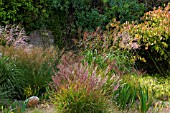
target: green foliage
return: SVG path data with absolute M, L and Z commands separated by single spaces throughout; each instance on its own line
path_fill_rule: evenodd
M 109 19 L 116 18 L 119 22 L 120 20 L 122 24 L 123 23 L 127 21 L 139 20 L 140 17 L 144 14 L 145 10 L 144 4 L 138 2 L 138 0 L 105 0 L 105 5 L 107 2 L 108 7 L 106 7 L 106 12 L 105 12 L 107 16 L 107 18 L 111 18 Z
M 85 57 L 83 60 L 83 62 L 88 62 L 89 65 L 97 65 L 99 69 L 102 69 L 103 70 L 109 67 L 110 67 L 110 74 L 113 73 L 117 75 L 123 75 L 127 73 L 135 72 L 134 69 L 134 65 L 132 61 L 130 59 L 129 61 L 130 55 L 128 51 L 124 51 L 118 50 L 112 51 L 108 53 L 103 53 L 105 54 L 100 53 L 96 50 L 93 51 L 95 52 L 91 51 L 87 51 L 83 53 Z
M 121 85 L 116 87 L 119 87 L 113 92 L 113 96 L 112 98 L 113 100 L 119 108 L 123 110 L 128 109 L 128 110 L 131 109 L 131 108 L 134 104 L 136 100 L 135 100 L 137 95 L 137 91 L 136 88 L 127 83 L 125 83 Z
M 138 0 L 139 2 L 145 4 L 145 6 L 147 10 L 151 10 L 155 7 L 161 6 L 164 7 L 166 3 L 167 5 L 169 1 L 170 0 Z
M 50 29 L 52 29 L 53 30 L 55 35 L 56 35 L 56 43 L 57 43 L 62 46 L 66 44 L 71 44 L 73 38 L 80 38 L 82 34 L 82 32 L 87 31 L 91 31 L 102 25 L 105 19 L 105 16 L 99 12 L 99 10 L 95 7 L 93 7 L 93 4 L 91 0 L 52 0 L 52 6 L 51 6 L 54 11 L 51 16 L 52 17 L 52 21 L 53 22 L 49 23 Z
M 96 10 L 98 9 L 93 7 L 92 2 L 91 0 L 71 0 L 73 1 L 67 0 L 64 1 L 60 0 L 53 0 L 53 7 L 57 10 L 62 11 L 64 13 L 68 14 L 68 16 L 64 14 L 66 17 L 67 21 L 72 22 L 74 22 L 71 24 L 74 24 L 73 27 L 80 27 L 82 29 L 87 30 L 85 29 L 90 30 L 94 30 L 94 29 L 102 24 L 104 17 L 104 15 L 100 14 L 98 10 Z M 72 18 L 72 19 L 69 17 L 70 15 Z M 69 19 L 71 20 L 68 20 Z
M 123 81 L 124 79 L 124 82 L 128 83 L 134 86 L 136 86 L 137 89 L 139 87 L 135 85 L 138 84 L 140 84 L 140 87 L 147 87 L 149 93 L 152 93 L 152 95 L 149 95 L 157 99 L 159 99 L 164 101 L 168 101 L 170 98 L 170 88 L 169 86 L 170 80 L 169 76 L 168 78 L 161 77 L 160 75 L 151 75 L 141 76 L 131 75 L 133 76 L 127 75 L 129 76 L 124 76 Z
M 0 37 L 0 45 L 5 46 L 6 44 L 6 40 L 2 37 Z
M 150 107 L 152 103 L 152 100 L 153 102 L 151 95 L 149 98 L 149 95 L 148 88 L 146 87 L 141 88 L 141 86 L 139 86 L 139 94 L 138 96 L 140 103 L 139 107 L 140 105 L 139 109 L 141 112 L 142 113 L 146 113 Z
M 16 76 L 20 76 L 20 73 L 18 69 L 13 65 L 12 66 L 11 60 L 7 57 L 2 57 L 0 60 L 0 84 L 1 100 L 2 98 L 1 104 L 5 103 L 3 101 L 3 99 L 7 99 L 10 98 L 16 93 L 15 88 L 16 86 L 17 88 L 18 83 L 14 80 L 18 77 Z
M 85 58 L 84 57 L 83 62 L 88 62 L 89 65 L 96 64 L 100 67 L 99 68 L 103 69 L 103 68 L 107 67 L 107 63 L 105 62 L 109 59 L 107 58 L 108 57 L 104 58 L 97 52 L 97 50 L 93 51 L 95 52 L 91 51 L 84 52 Z
M 50 12 L 47 12 L 47 7 L 49 4 L 50 3 L 46 0 L 40 0 L 36 1 L 30 0 L 8 0 L 10 1 L 1 0 L 0 3 L 0 21 L 1 19 L 0 25 L 12 24 L 16 24 L 21 23 L 24 25 L 27 30 L 29 30 L 37 28 L 41 28 L 45 23 L 44 23 L 46 18 L 49 16 Z
M 169 83 L 170 85 L 170 80 L 169 78 L 165 78 L 158 76 L 159 77 L 155 76 L 151 77 L 152 76 L 146 76 L 142 78 L 139 78 L 139 81 L 141 85 L 142 86 L 146 85 L 147 86 L 149 91 L 151 92 L 151 91 L 153 92 L 153 96 L 158 99 L 165 100 L 163 101 L 168 101 L 170 98 L 170 90 Z
M 113 102 L 117 103 L 116 104 L 120 109 L 125 110 L 125 109 L 128 110 L 132 110 L 134 108 L 138 108 L 140 112 L 145 113 L 146 113 L 152 104 L 153 100 L 153 98 L 151 94 L 152 93 L 147 87 L 147 85 L 143 84 L 145 85 L 140 85 L 140 83 L 138 79 L 134 79 L 133 81 L 133 75 L 132 78 L 126 79 L 126 77 L 124 77 L 122 83 L 121 81 L 121 85 L 118 83 L 114 89 L 117 89 L 113 91 L 113 98 L 112 96 Z M 130 80 L 132 79 L 132 81 L 128 81 Z M 137 106 L 134 105 L 137 104 Z
M 26 109 L 27 105 L 27 103 L 25 102 L 18 102 L 16 101 L 12 103 L 10 107 L 6 108 L 2 107 L 4 106 L 1 107 L 2 113 L 24 113 Z

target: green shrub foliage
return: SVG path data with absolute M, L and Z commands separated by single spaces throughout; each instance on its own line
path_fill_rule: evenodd
M 94 0 L 56 0 L 52 0 L 52 4 L 54 4 L 51 6 L 54 11 L 52 15 L 53 20 L 50 24 L 51 29 L 53 29 L 53 30 L 56 35 L 56 43 L 59 45 L 65 45 L 65 42 L 71 42 L 72 38 L 76 38 L 81 37 L 82 32 L 87 31 L 91 31 L 95 29 L 99 26 L 101 26 L 106 17 L 101 13 L 98 6 L 97 5 L 98 1 L 97 3 L 96 1 L 94 5 Z
M 165 6 L 166 3 L 167 5 L 169 0 L 138 0 L 139 2 L 145 4 L 145 7 L 148 9 L 146 10 L 151 10 L 154 8 L 152 7 Z
M 7 1 L 3 0 L 4 1 L 0 1 L 0 21 L 1 19 L 0 25 L 12 24 L 16 24 L 21 23 L 26 29 L 27 32 L 30 32 L 31 30 L 38 29 L 46 28 L 51 30 L 55 36 L 55 42 L 59 47 L 63 47 L 67 44 L 73 45 L 71 44 L 73 38 L 81 38 L 84 31 L 92 31 L 98 27 L 99 26 L 104 26 L 109 22 L 111 18 L 116 17 L 116 19 L 121 21 L 122 22 L 136 20 L 138 20 L 140 16 L 142 16 L 145 10 L 144 4 L 138 2 L 138 0 L 35 0 L 37 1 L 29 0 L 11 0 Z M 101 27 L 102 29 L 106 27 Z
M 49 15 L 49 12 L 47 12 L 47 7 L 49 4 L 47 0 L 35 0 L 37 1 L 29 0 L 11 0 L 5 1 L 7 0 L 1 0 L 0 3 L 0 25 L 12 24 L 16 23 L 15 24 L 21 23 L 24 24 L 26 28 L 30 30 L 34 29 L 38 29 L 44 25 L 41 24 L 44 24 L 45 20 Z
M 140 17 L 144 14 L 145 10 L 144 4 L 138 2 L 138 0 L 104 0 L 104 2 L 109 6 L 107 7 L 106 8 L 106 13 L 107 17 L 111 19 L 111 18 L 115 17 L 117 20 L 122 22 L 123 23 L 127 21 L 139 20 Z

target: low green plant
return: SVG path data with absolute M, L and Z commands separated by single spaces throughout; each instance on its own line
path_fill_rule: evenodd
M 5 46 L 6 45 L 6 41 L 1 35 L 0 37 L 0 45 Z
M 132 108 L 136 100 L 134 99 L 136 99 L 137 89 L 129 84 L 127 83 L 125 83 L 119 86 L 118 87 L 114 92 L 113 90 L 113 95 L 112 99 L 116 104 L 116 106 L 117 104 L 119 108 L 123 110 L 127 109 L 128 110 Z
M 10 111 L 11 110 L 3 107 L 5 106 L 1 106 L 1 109 L 2 113 L 9 113 Z
M 88 62 L 88 65 L 91 65 L 96 64 L 100 67 L 98 68 L 103 68 L 107 67 L 107 65 L 106 61 L 109 59 L 107 55 L 106 54 L 106 58 L 105 58 L 96 51 L 98 50 L 94 50 L 94 52 L 89 50 L 88 51 L 83 53 L 85 57 L 84 56 L 83 62 Z
M 123 77 L 123 81 L 130 84 L 137 87 L 135 88 L 137 88 L 139 87 L 135 85 L 138 84 L 140 84 L 141 87 L 145 87 L 145 86 L 147 87 L 149 92 L 152 92 L 152 96 L 157 99 L 164 101 L 169 101 L 170 97 L 170 86 L 169 88 L 170 81 L 169 77 L 167 78 L 162 77 L 159 75 L 145 75 L 141 76 L 137 75 L 127 75 Z
M 16 101 L 11 104 L 13 105 L 8 106 L 10 107 L 4 108 L 2 105 L 1 107 L 2 113 L 24 113 L 26 111 L 27 103 L 25 102 L 18 102 Z
M 144 83 L 144 84 L 141 85 L 142 82 L 140 82 L 141 77 L 139 76 L 127 76 L 127 75 L 123 77 L 121 83 L 120 81 L 120 85 L 117 86 L 115 91 L 113 91 L 113 102 L 117 104 L 120 109 L 125 110 L 129 110 L 131 111 L 134 107 L 134 110 L 139 109 L 140 112 L 145 113 L 146 113 L 153 103 L 153 94 L 152 90 L 149 90 L 149 83 L 148 85 Z
M 153 102 L 152 98 L 152 97 L 153 96 L 149 95 L 148 88 L 147 87 L 143 87 L 139 86 L 139 92 L 138 97 L 140 104 L 139 105 L 139 109 L 141 113 L 146 113 L 152 104 L 152 100 Z
M 161 75 L 151 75 L 154 77 L 152 77 L 148 75 L 145 76 L 141 78 L 139 78 L 139 81 L 141 85 L 142 86 L 146 85 L 147 86 L 149 91 L 151 92 L 151 91 L 153 92 L 153 96 L 158 99 L 165 101 L 168 101 L 170 98 L 170 88 L 169 86 L 170 82 L 169 78 L 164 78 L 159 76 Z

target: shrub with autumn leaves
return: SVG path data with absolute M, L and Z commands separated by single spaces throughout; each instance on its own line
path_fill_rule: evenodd
M 168 70 L 170 70 L 170 46 L 169 48 L 170 42 L 170 38 L 169 40 L 170 34 L 170 3 L 164 8 L 154 8 L 153 11 L 148 11 L 150 12 L 145 13 L 143 17 L 141 17 L 140 22 L 127 22 L 123 24 L 122 24 L 114 19 L 106 26 L 107 30 L 105 31 L 98 29 L 94 32 L 90 33 L 85 33 L 84 36 L 83 40 L 81 43 L 85 48 L 86 49 L 90 49 L 94 50 L 96 49 L 99 51 L 106 52 L 110 51 L 108 52 L 114 51 L 118 49 L 124 50 L 128 50 L 133 53 L 132 60 L 133 61 L 135 61 L 139 69 L 141 69 L 145 70 L 149 73 L 158 73 L 162 75 L 168 75 Z
M 170 42 L 170 38 L 169 40 L 170 34 L 170 2 L 164 9 L 160 7 L 158 9 L 154 8 L 154 10 L 146 13 L 145 14 L 141 19 L 141 22 L 139 23 L 134 23 L 136 22 L 130 23 L 126 22 L 126 23 L 122 25 L 122 27 L 120 31 L 121 32 L 120 34 L 126 33 L 129 35 L 129 39 L 128 40 L 129 44 L 133 44 L 136 43 L 136 49 L 138 49 L 135 54 L 135 55 L 134 59 L 137 60 L 141 59 L 145 62 L 143 63 L 140 62 L 139 66 L 151 73 L 158 73 L 162 75 L 167 75 L 168 70 L 170 69 L 169 64 L 170 66 L 170 46 L 169 48 Z M 121 47 L 123 47 L 126 45 L 122 46 L 121 44 Z
M 139 64 L 143 67 L 149 72 L 154 73 L 156 72 L 161 74 L 162 75 L 167 75 L 167 72 L 170 68 L 169 66 L 170 62 L 170 48 L 167 46 L 170 46 L 169 42 L 170 32 L 170 4 L 168 4 L 168 6 L 163 9 L 160 7 L 157 9 L 153 9 L 155 10 L 145 13 L 145 14 L 141 19 L 142 22 L 139 24 L 133 24 L 127 25 L 129 34 L 133 37 L 133 40 L 135 40 L 140 44 L 140 48 L 137 54 L 138 55 L 144 58 L 146 62 L 141 65 L 141 63 Z

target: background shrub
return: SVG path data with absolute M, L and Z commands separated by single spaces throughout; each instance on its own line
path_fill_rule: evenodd
M 151 10 L 155 7 L 162 6 L 163 7 L 167 4 L 168 4 L 169 1 L 167 0 L 138 0 L 139 2 L 145 4 L 145 8 L 147 8 L 147 12 L 149 10 Z
M 145 8 L 144 4 L 138 2 L 138 0 L 103 0 L 108 7 L 106 7 L 106 9 L 105 13 L 109 19 L 110 21 L 112 18 L 116 18 L 116 20 L 121 22 L 122 23 L 127 22 L 125 21 L 130 21 L 139 20 L 140 18 L 144 13 L 146 9 Z
M 55 36 L 55 42 L 59 47 L 63 47 L 66 43 L 69 44 L 72 40 L 72 38 L 78 38 L 84 30 L 92 30 L 101 25 L 105 19 L 104 15 L 99 12 L 98 6 L 101 2 L 96 1 L 92 0 L 80 0 L 82 1 L 76 0 L 71 0 L 73 1 L 67 0 L 64 1 L 60 0 L 37 0 L 36 2 L 31 0 L 11 0 L 7 2 L 5 1 L 1 1 L 0 4 L 0 21 L 1 19 L 0 25 L 13 24 L 22 24 L 28 33 L 32 31 L 33 30 L 47 29 L 52 31 Z
M 80 0 L 64 0 L 66 1 L 58 0 L 37 0 L 36 2 L 31 0 L 11 0 L 7 2 L 5 1 L 0 1 L 0 21 L 1 19 L 0 25 L 13 24 L 22 24 L 28 33 L 29 33 L 33 30 L 47 29 L 53 32 L 53 35 L 55 35 L 55 44 L 62 48 L 65 44 L 72 45 L 72 39 L 76 38 L 77 39 L 82 38 L 82 33 L 85 31 L 94 31 L 99 25 L 103 29 L 105 29 L 105 25 L 113 18 L 115 18 L 122 23 L 126 21 L 130 21 L 137 20 L 143 15 L 145 11 L 149 9 L 148 7 L 152 7 L 161 5 L 168 2 L 167 0 L 161 1 L 158 0 L 154 1 L 148 0 L 150 1 L 144 0 L 145 1 L 137 0 Z
M 52 8 L 54 11 L 52 15 L 50 16 L 54 19 L 51 22 L 50 27 L 54 32 L 55 36 L 56 34 L 56 38 L 55 42 L 59 45 L 63 46 L 64 45 L 67 43 L 68 45 L 72 44 L 72 39 L 76 38 L 77 39 L 81 38 L 82 33 L 87 30 L 87 31 L 91 31 L 102 25 L 104 20 L 105 20 L 105 16 L 101 13 L 100 12 L 98 8 L 98 2 L 93 0 L 71 0 L 73 1 L 67 0 L 64 1 L 60 0 L 53 0 L 52 3 Z M 95 2 L 97 3 L 92 3 Z
M 49 15 L 50 13 L 48 10 L 47 6 L 50 5 L 50 2 L 46 0 L 39 0 L 35 1 L 29 0 L 12 0 L 6 1 L 2 0 L 4 1 L 0 1 L 0 21 L 1 19 L 0 25 L 13 24 L 19 24 L 19 23 L 23 24 L 25 28 L 29 31 L 33 29 L 39 29 L 45 25 L 45 21 Z

